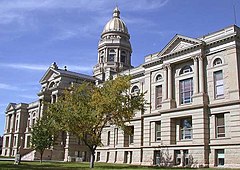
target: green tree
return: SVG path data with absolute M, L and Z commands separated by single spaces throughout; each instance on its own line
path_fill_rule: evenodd
M 130 121 L 133 117 L 136 110 L 143 110 L 144 104 L 145 102 L 143 93 L 131 94 L 129 91 L 131 85 L 129 76 L 123 76 L 115 79 L 111 80 L 105 82 L 99 86 L 95 86 L 94 84 L 90 83 L 84 83 L 80 85 L 69 88 L 71 89 L 66 90 L 64 94 L 59 98 L 57 102 L 49 106 L 48 112 L 51 117 L 55 120 L 55 124 L 58 129 L 66 131 L 76 136 L 82 140 L 90 150 L 91 154 L 90 168 L 94 168 L 95 155 L 95 151 L 97 147 L 102 145 L 101 138 L 102 131 L 105 126 L 109 124 L 113 124 L 125 130 L 125 123 Z
M 53 137 L 54 133 L 51 119 L 45 116 L 41 117 L 43 118 L 37 120 L 36 124 L 33 125 L 33 128 L 31 132 L 32 137 L 31 140 L 32 148 L 36 150 L 36 151 L 40 153 L 40 161 L 42 164 L 42 157 L 44 152 L 46 148 L 48 148 L 53 145 Z

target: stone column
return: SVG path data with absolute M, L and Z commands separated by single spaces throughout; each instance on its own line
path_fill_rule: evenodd
M 108 49 L 106 47 L 105 52 L 105 56 L 104 54 L 105 58 L 105 62 L 104 63 L 108 61 Z
M 118 58 L 116 60 L 118 61 L 115 61 L 120 63 L 121 58 L 120 60 L 120 50 L 121 49 L 117 48 L 116 58 Z
M 98 51 L 98 63 L 101 63 L 100 54 L 102 52 Z
M 13 130 L 14 124 L 14 115 L 12 114 L 10 118 L 11 118 L 10 121 L 10 132 L 14 131 Z
M 9 131 L 8 130 L 9 120 L 9 116 L 7 114 L 5 122 L 5 132 Z
M 203 56 L 199 56 L 198 59 L 199 57 L 199 89 L 200 93 L 203 93 L 204 91 L 204 77 L 203 62 Z
M 168 73 L 168 99 L 172 99 L 172 73 L 170 64 L 167 65 Z
M 185 161 L 184 157 L 185 159 L 183 150 L 180 150 L 181 156 L 181 162 L 180 166 L 182 167 L 186 164 L 184 163 Z
M 164 89 L 165 87 L 163 94 L 163 98 L 165 101 L 168 97 L 168 93 L 167 80 L 168 80 L 167 77 L 168 76 L 167 73 L 167 67 L 165 66 L 163 66 L 164 72 Z
M 192 58 L 194 62 L 194 86 L 193 84 L 194 88 L 193 94 L 194 92 L 194 94 L 198 94 L 199 93 L 198 88 L 199 81 L 198 74 L 198 63 L 196 55 L 195 57 L 192 57 Z

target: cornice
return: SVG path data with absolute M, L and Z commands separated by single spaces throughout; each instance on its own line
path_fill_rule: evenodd
M 133 74 L 131 74 L 132 78 L 133 79 L 141 77 L 145 75 L 145 71 L 140 71 L 140 72 Z
M 157 56 L 160 57 L 156 60 L 154 60 L 144 64 L 143 65 L 144 68 L 148 68 L 152 66 L 159 65 L 157 64 L 162 64 L 163 62 L 164 61 L 165 61 L 172 58 L 177 57 L 180 55 L 186 54 L 190 52 L 192 52 L 196 50 L 204 48 L 205 44 L 204 41 L 203 43 L 191 46 L 192 47 L 187 48 L 171 53 L 161 56 Z
M 220 39 L 216 39 L 215 41 L 210 41 L 212 42 L 206 43 L 207 48 L 208 47 L 216 44 L 223 42 L 227 40 L 230 40 L 236 37 L 236 38 L 240 38 L 239 37 L 236 32 L 226 37 L 224 37 Z

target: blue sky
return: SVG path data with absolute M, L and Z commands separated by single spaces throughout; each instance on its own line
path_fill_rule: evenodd
M 130 0 L 40 0 L 0 0 L 0 135 L 3 134 L 5 117 L 5 109 L 9 102 L 13 102 L 17 103 L 22 102 L 28 103 L 37 100 L 37 94 L 40 89 L 39 81 L 49 66 L 55 61 L 60 67 L 67 66 L 69 70 L 92 75 L 92 67 L 97 63 L 97 47 L 100 36 L 104 26 L 112 15 L 112 11 L 117 3 L 121 12 L 121 17 L 127 25 L 131 38 L 131 42 L 133 50 L 132 57 L 132 65 L 137 66 L 144 62 L 144 56 L 160 51 L 171 39 L 176 34 L 185 35 L 191 37 L 196 38 L 221 29 L 234 24 L 234 14 L 233 6 L 235 5 L 237 20 L 237 24 L 240 24 L 240 1 L 236 0 Z

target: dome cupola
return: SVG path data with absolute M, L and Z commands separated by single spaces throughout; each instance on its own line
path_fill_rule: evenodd
M 108 21 L 103 30 L 102 35 L 109 32 L 120 32 L 128 34 L 128 30 L 126 26 L 126 25 L 122 19 L 120 19 L 120 11 L 117 6 L 113 11 L 113 15 L 112 19 Z
M 101 35 L 100 40 L 98 44 L 98 63 L 95 65 L 94 70 L 94 76 L 99 79 L 103 81 L 110 79 L 112 75 L 122 71 L 125 70 L 132 68 L 131 63 L 131 54 L 132 52 L 130 40 L 130 36 L 127 29 L 126 25 L 122 19 L 120 19 L 120 11 L 117 6 L 113 11 L 112 18 L 109 20 L 105 26 Z

